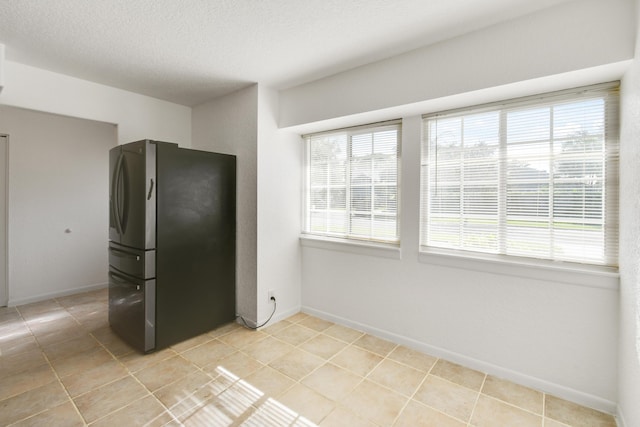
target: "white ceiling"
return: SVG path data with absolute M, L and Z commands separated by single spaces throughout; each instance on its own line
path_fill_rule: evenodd
M 256 82 L 283 89 L 385 58 L 554 5 L 568 0 L 0 0 L 0 43 L 6 44 L 6 56 L 9 60 L 128 90 L 185 105 L 193 106 Z

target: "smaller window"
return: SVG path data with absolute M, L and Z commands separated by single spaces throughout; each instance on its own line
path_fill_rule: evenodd
M 386 123 L 327 132 L 305 136 L 306 150 L 305 217 L 303 233 L 315 235 L 395 243 L 399 242 L 398 207 L 398 166 L 400 142 L 400 122 L 388 122 Z

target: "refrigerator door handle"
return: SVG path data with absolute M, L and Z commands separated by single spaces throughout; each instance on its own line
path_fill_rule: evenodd
M 150 180 L 150 186 L 149 191 L 147 196 L 147 200 L 150 200 L 151 198 L 154 185 L 154 182 L 152 178 Z
M 112 182 L 112 188 L 113 206 L 112 206 L 115 223 L 118 234 L 122 236 L 123 232 L 122 223 L 120 217 L 120 194 L 119 188 L 120 178 L 122 171 L 122 163 L 124 159 L 123 153 L 120 153 L 115 167 L 115 171 Z
M 127 162 L 126 158 L 123 152 L 122 162 L 120 167 L 121 171 L 120 176 L 123 182 L 122 207 L 122 213 L 120 226 L 123 234 L 126 229 L 127 223 L 128 214 L 129 206 L 129 185 L 128 181 L 127 168 L 126 164 Z
M 134 258 L 137 260 L 135 261 L 140 261 L 140 256 L 134 253 L 129 252 L 111 247 L 109 247 L 109 251 L 113 253 L 115 257 L 116 256 L 122 258 Z
M 120 157 L 118 157 L 118 162 L 116 163 L 115 174 L 113 181 L 114 207 L 115 207 L 114 211 L 116 227 L 118 230 L 118 234 L 122 235 L 124 234 L 123 219 L 119 212 L 124 208 L 120 204 L 123 195 L 121 194 L 120 181 L 122 180 L 124 172 L 124 153 L 120 153 Z

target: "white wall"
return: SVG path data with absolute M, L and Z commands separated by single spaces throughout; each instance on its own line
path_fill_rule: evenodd
M 0 105 L 0 133 L 9 133 L 9 246 L 8 282 L 9 306 L 103 286 L 107 283 L 106 243 L 108 238 L 108 150 L 116 145 L 116 127 L 111 124 L 36 112 Z
M 257 84 L 193 108 L 192 121 L 192 148 L 237 155 L 237 271 L 236 283 L 237 313 L 244 317 L 247 321 L 256 324 L 257 318 L 257 148 L 258 114 L 258 93 Z
M 334 126 L 403 117 L 401 215 L 401 259 L 374 256 L 337 247 L 322 248 L 305 244 L 302 251 L 302 306 L 305 311 L 350 325 L 601 410 L 615 412 L 617 400 L 618 316 L 619 293 L 617 276 L 576 276 L 570 273 L 515 267 L 500 269 L 478 262 L 451 262 L 418 255 L 418 237 L 420 113 L 544 91 L 618 79 L 633 58 L 635 32 L 631 0 L 588 0 L 569 3 L 446 42 L 281 92 L 280 126 L 298 131 L 329 129 Z
M 299 244 L 300 216 L 301 151 L 302 145 L 299 135 L 277 129 L 278 93 L 259 85 L 258 96 L 258 167 L 257 194 L 258 210 L 257 234 L 258 284 L 257 288 L 258 318 L 262 324 L 272 312 L 273 306 L 268 300 L 268 290 L 274 290 L 277 302 L 277 310 L 273 315 L 272 323 L 300 311 L 301 248 Z
M 279 126 L 284 127 L 305 125 L 310 123 L 418 103 L 418 114 L 429 112 L 428 108 L 439 108 L 431 100 L 544 77 L 613 64 L 633 58 L 634 34 L 634 22 L 632 0 L 578 0 L 551 8 L 459 37 L 293 88 L 281 91 Z M 539 89 L 540 84 L 522 87 L 521 95 L 532 93 Z M 582 75 L 578 84 L 589 84 L 590 75 Z M 553 83 L 545 89 L 554 90 Z M 377 116 L 376 121 L 385 117 Z
M 181 146 L 188 147 L 191 141 L 191 108 L 103 85 L 5 60 L 5 86 L 0 95 L 0 105 L 7 105 L 51 113 L 112 123 L 118 125 L 117 135 L 119 144 L 126 143 L 142 139 L 152 139 L 177 143 Z
M 103 153 L 98 157 L 88 155 L 80 165 L 67 165 L 68 160 L 77 157 L 76 148 L 63 144 L 53 151 L 53 144 L 45 146 L 40 153 L 49 153 L 46 162 L 40 159 L 34 164 L 20 160 L 22 145 L 18 146 L 12 134 L 9 170 L 12 177 L 30 176 L 39 179 L 56 178 L 43 183 L 52 187 L 18 187 L 22 181 L 9 181 L 10 204 L 9 230 L 20 230 L 10 234 L 9 258 L 10 262 L 9 293 L 10 303 L 17 304 L 82 290 L 87 286 L 106 282 L 107 253 L 103 249 L 97 259 L 98 253 L 78 251 L 82 231 L 88 223 L 95 226 L 95 239 L 104 249 L 107 239 L 107 187 L 97 203 L 104 208 L 94 210 L 95 216 L 90 217 L 84 207 L 89 199 L 82 193 L 60 193 L 64 170 L 58 165 L 65 165 L 76 171 L 81 167 L 93 170 L 96 177 L 101 177 L 100 171 L 107 168 L 108 150 L 99 144 L 93 147 Z M 9 61 L 5 61 L 5 86 L 0 95 L 0 105 L 8 106 L 109 123 L 113 130 L 112 143 L 125 143 L 146 138 L 175 142 L 188 148 L 191 142 L 191 108 Z M 23 200 L 42 200 L 44 204 L 32 206 L 26 214 L 30 221 L 37 212 L 44 214 L 44 208 L 53 208 L 57 220 L 45 220 L 32 228 L 55 226 L 49 230 L 56 233 L 65 223 L 83 223 L 70 235 L 62 235 L 62 239 L 70 240 L 73 244 L 61 246 L 49 259 L 41 258 L 44 254 L 36 249 L 42 243 L 42 236 L 21 229 L 26 226 L 24 215 L 15 213 L 12 205 Z M 54 260 L 73 258 L 75 269 L 89 268 L 93 271 L 101 270 L 100 276 L 86 272 L 64 279 L 58 275 L 55 280 L 47 280 L 46 276 L 32 276 L 40 263 L 48 263 Z M 50 198 L 63 200 L 84 216 L 80 219 L 73 213 L 56 211 L 54 206 L 49 206 Z M 29 124 L 36 129 L 48 115 L 37 115 L 38 119 Z M 97 144 L 92 138 L 85 138 L 85 145 Z M 27 262 L 27 248 L 34 249 Z M 39 188 L 49 188 L 50 193 L 39 192 Z M 82 239 L 89 235 L 82 234 Z
M 628 427 L 640 425 L 640 350 L 640 172 L 638 168 L 640 158 L 640 30 L 636 43 L 636 57 L 631 68 L 624 77 L 621 92 L 621 116 L 620 219 L 621 223 L 620 234 L 620 334 L 618 387 L 619 403 L 619 417 L 624 423 L 619 425 Z M 640 14 L 640 1 L 637 1 L 637 10 Z

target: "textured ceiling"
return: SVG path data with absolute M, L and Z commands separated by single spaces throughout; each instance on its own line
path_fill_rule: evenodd
M 6 44 L 6 59 L 191 106 L 198 104 L 257 82 L 280 89 L 293 86 L 388 57 L 557 4 L 568 0 L 0 0 L 0 43 Z

